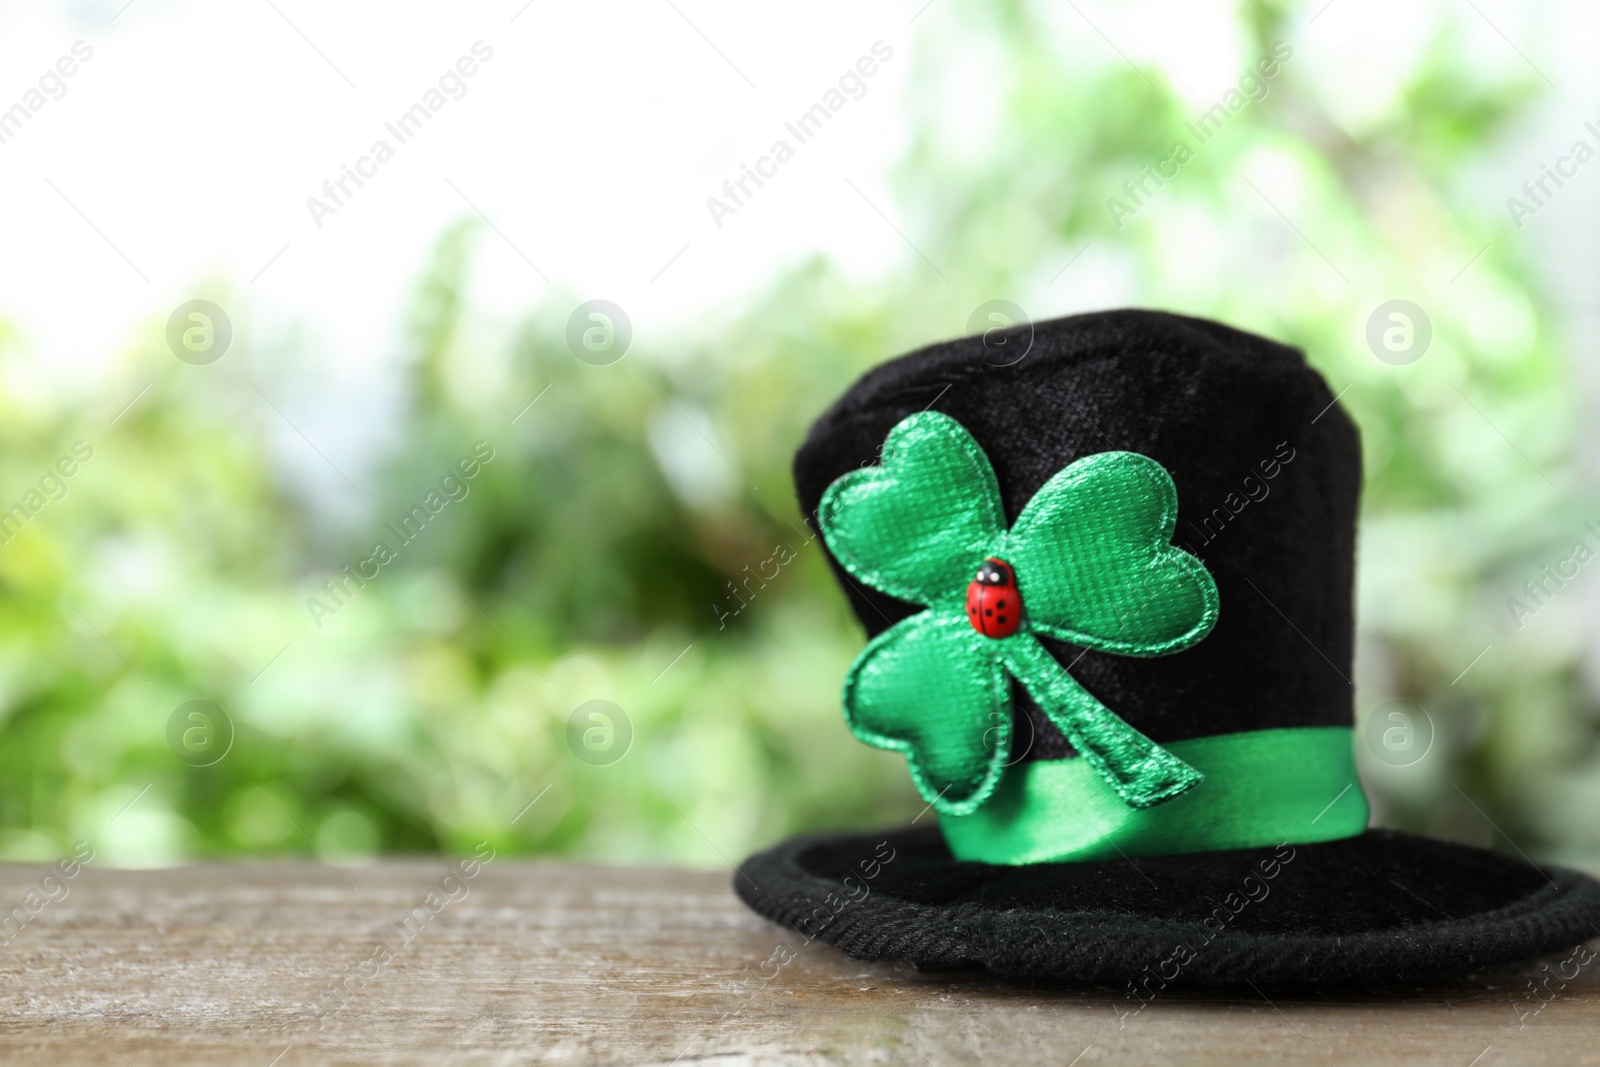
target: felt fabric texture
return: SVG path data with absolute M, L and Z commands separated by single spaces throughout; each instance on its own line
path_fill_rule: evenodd
M 1360 458 L 1356 431 L 1321 378 L 1295 349 L 1211 322 L 1153 311 L 1123 310 L 1082 315 L 1034 325 L 1031 350 L 1010 366 L 993 366 L 980 337 L 940 343 L 891 361 L 868 373 L 815 423 L 794 461 L 794 477 L 802 509 L 814 521 L 824 491 L 842 474 L 878 463 L 885 438 L 899 421 L 925 408 L 951 415 L 974 436 L 994 469 L 1007 524 L 1014 524 L 1030 499 L 1064 467 L 1083 456 L 1120 449 L 1148 456 L 1171 474 L 1179 496 L 1174 542 L 1200 559 L 1220 591 L 1221 615 L 1205 639 L 1180 652 L 1153 658 L 1130 658 L 1045 637 L 1045 644 L 1097 700 L 1156 743 L 1238 730 L 1351 724 L 1352 579 Z M 1073 748 L 1021 687 L 1015 687 L 1016 747 L 1024 759 L 1068 757 Z M 850 578 L 834 564 L 840 583 L 870 637 L 921 608 Z
M 1271 986 L 1345 987 L 1440 978 L 1571 947 L 1600 934 L 1600 884 L 1563 868 L 1540 868 L 1485 850 L 1382 830 L 1333 842 L 1090 862 L 1004 866 L 954 862 L 935 828 L 914 827 L 896 831 L 792 840 L 748 859 L 734 879 L 735 890 L 756 911 L 863 960 L 911 962 L 930 970 L 985 969 L 1003 976 L 1133 987 L 1141 1000 L 1164 988 Z
M 889 430 L 916 411 L 941 411 L 964 426 L 990 461 L 1008 526 L 1053 476 L 1084 456 L 1111 451 L 1138 452 L 1169 472 L 1178 492 L 1174 543 L 1196 556 L 1216 583 L 1221 612 L 1207 637 L 1171 655 L 1134 658 L 1033 634 L 1079 685 L 1158 746 L 1235 732 L 1352 725 L 1353 574 L 1360 457 L 1357 433 L 1327 385 L 1295 349 L 1220 324 L 1159 312 L 1122 309 L 1012 328 L 1002 366 L 976 336 L 934 345 L 871 370 L 817 421 L 793 464 L 800 506 L 814 521 L 823 493 L 841 475 L 873 464 Z M 756 911 L 863 959 L 910 961 L 927 968 L 984 968 L 1003 975 L 1124 985 L 1140 999 L 1169 986 L 1359 985 L 1449 975 L 1570 947 L 1600 934 L 1600 885 L 1583 875 L 1463 846 L 1379 830 L 1320 843 L 1016 866 L 957 861 L 935 827 L 792 840 L 748 859 L 734 879 L 735 890 Z M 1013 760 L 1062 760 L 1078 754 L 1022 686 L 1013 685 Z M 828 557 L 869 638 L 923 609 L 850 578 Z

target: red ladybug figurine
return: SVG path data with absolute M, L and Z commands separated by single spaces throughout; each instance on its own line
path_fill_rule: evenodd
M 979 568 L 967 591 L 966 603 L 969 620 L 974 628 L 987 637 L 1000 638 L 1009 636 L 1018 630 L 1021 619 L 1021 599 L 1011 566 L 1000 559 L 988 558 Z

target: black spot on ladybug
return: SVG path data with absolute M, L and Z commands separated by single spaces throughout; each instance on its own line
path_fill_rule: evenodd
M 1006 616 L 1002 615 L 998 619 L 998 623 L 1001 625 L 1005 625 L 1007 620 L 1006 621 Z
M 997 602 L 996 607 L 1001 610 L 1005 609 L 1007 604 L 1006 600 L 1002 598 Z
M 985 609 L 984 614 L 986 617 L 993 616 L 993 609 Z

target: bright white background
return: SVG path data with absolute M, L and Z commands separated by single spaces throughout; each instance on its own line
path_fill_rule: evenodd
M 0 4 L 0 109 L 15 103 L 79 39 L 95 54 L 0 150 L 0 203 L 5 204 L 0 309 L 54 384 L 91 388 L 139 329 L 159 329 L 167 311 L 192 296 L 226 292 L 241 324 L 269 346 L 274 333 L 317 355 L 337 391 L 360 396 L 396 351 L 402 311 L 433 242 L 449 223 L 481 211 L 504 239 L 483 244 L 470 295 L 479 308 L 511 318 L 554 292 L 616 301 L 652 333 L 737 303 L 785 265 L 821 253 L 866 279 L 911 254 L 874 207 L 896 218 L 888 172 L 907 150 L 907 81 L 919 32 L 960 32 L 950 5 L 922 0 L 871 4 L 823 2 L 785 9 L 698 0 L 638 0 L 578 5 L 522 0 L 464 4 L 307 3 L 303 0 L 77 0 L 61 4 Z M 1473 45 L 1487 67 L 1518 66 L 1529 52 L 1560 85 L 1546 124 L 1506 151 L 1504 172 L 1482 176 L 1486 198 L 1508 195 L 1600 105 L 1591 54 L 1596 16 L 1587 6 L 1486 3 Z M 1341 0 L 1306 8 L 1317 21 L 1298 48 L 1333 113 L 1350 125 L 1380 120 L 1436 20 L 1431 9 Z M 1211 104 L 1244 64 L 1225 3 L 1062 6 L 1061 32 L 1110 57 L 1113 39 L 1133 63 L 1158 63 L 1198 108 Z M 721 230 L 713 225 L 704 203 L 880 39 L 896 51 L 868 86 Z M 305 204 L 480 39 L 495 57 L 320 230 Z M 1530 227 L 1527 239 L 1546 245 L 1578 341 L 1593 342 L 1593 194 L 1573 193 L 1558 227 Z M 930 84 L 949 136 L 981 152 L 1003 89 L 987 56 Z M 1118 302 L 1120 285 L 1087 267 L 1077 286 L 1024 302 L 1039 317 Z
M 894 117 L 904 85 L 907 12 L 892 5 L 819 4 L 781 17 L 725 5 L 652 1 L 599 5 L 535 3 L 314 5 L 295 0 L 201 3 L 161 0 L 88 0 L 52 9 L 37 4 L 0 9 L 0 108 L 12 104 L 80 38 L 95 55 L 0 151 L 0 196 L 7 207 L 0 307 L 51 366 L 95 374 L 142 321 L 219 282 L 240 294 L 263 325 L 296 320 L 346 379 L 359 380 L 384 362 L 425 255 L 447 224 L 480 210 L 505 239 L 486 243 L 473 299 L 513 315 L 557 287 L 622 303 L 637 322 L 664 323 L 714 307 L 765 281 L 776 264 L 820 249 L 865 269 L 904 248 L 841 181 L 814 182 L 815 171 L 848 172 L 859 188 L 884 204 L 883 170 L 903 150 Z M 805 109 L 879 38 L 899 51 L 820 138 L 802 151 L 736 220 L 718 231 L 704 201 L 781 134 L 783 121 Z M 495 55 L 338 213 L 315 226 L 305 202 L 381 136 L 397 144 L 382 126 L 408 108 L 480 39 Z

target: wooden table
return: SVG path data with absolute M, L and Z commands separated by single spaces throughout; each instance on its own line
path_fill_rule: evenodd
M 448 873 L 444 861 L 407 861 L 338 870 L 305 864 L 210 866 L 139 872 L 88 867 L 26 903 L 46 869 L 0 867 L 0 908 L 21 908 L 28 921 L 0 929 L 0 1063 L 127 1065 L 184 1063 L 295 1067 L 306 1064 L 689 1064 L 693 1062 L 983 1064 L 1219 1063 L 1444 1064 L 1460 1067 L 1539 1062 L 1570 1066 L 1600 1062 L 1600 964 L 1592 964 L 1545 1004 L 1527 994 L 1528 967 L 1461 986 L 1353 998 L 1165 995 L 1144 1008 L 1111 992 L 1044 990 L 854 962 L 755 917 L 734 898 L 725 873 L 520 863 L 498 859 L 471 872 Z

